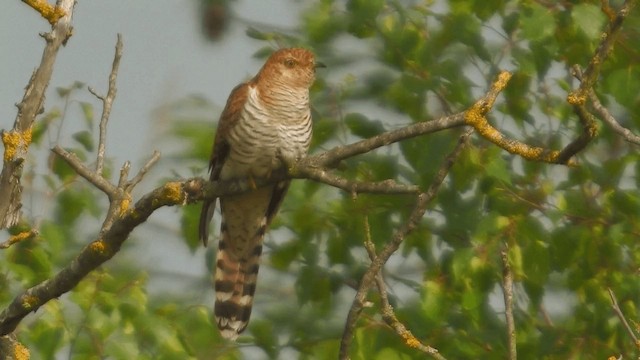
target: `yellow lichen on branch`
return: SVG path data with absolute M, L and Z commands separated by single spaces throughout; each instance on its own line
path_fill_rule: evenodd
M 13 350 L 14 354 L 13 353 L 13 358 L 16 360 L 29 360 L 30 358 L 30 354 L 28 349 L 23 345 L 19 343 L 16 343 Z
M 571 92 L 567 97 L 567 102 L 572 105 L 584 105 L 587 99 L 587 95 L 585 93 L 578 91 L 574 92 Z
M 42 17 L 46 19 L 52 25 L 56 24 L 58 20 L 67 14 L 61 9 L 48 3 L 46 0 L 21 0 L 25 3 L 40 13 Z
M 162 195 L 161 200 L 162 201 L 173 204 L 179 204 L 183 203 L 185 198 L 181 182 L 170 182 L 165 184 Z
M 489 94 L 488 98 L 488 102 L 487 106 L 492 107 L 498 94 L 505 89 L 508 83 L 512 76 L 511 72 L 505 71 L 501 71 L 496 81 L 492 84 L 492 88 Z
M 23 308 L 27 309 L 31 309 L 35 307 L 38 303 L 39 301 L 37 297 L 30 295 L 24 295 L 22 299 L 22 304 Z
M 130 207 L 132 200 L 131 196 L 130 194 L 126 194 L 126 196 L 121 200 L 119 208 L 119 216 L 122 217 L 126 214 Z
M 34 229 L 26 231 L 25 231 L 11 236 L 8 240 L 2 243 L 0 243 L 0 249 L 5 249 L 17 243 L 34 237 L 38 235 L 38 231 Z
M 107 248 L 106 244 L 102 240 L 98 240 L 91 243 L 89 246 L 93 251 L 102 255 L 106 252 Z
M 406 345 L 412 348 L 419 348 L 422 344 L 410 331 L 406 330 L 402 332 L 401 336 L 402 336 L 404 340 Z
M 513 154 L 519 155 L 526 159 L 534 161 L 540 161 L 550 163 L 560 163 L 560 151 L 549 150 L 542 148 L 528 145 L 517 140 L 508 138 L 489 123 L 485 115 L 491 110 L 499 93 L 505 89 L 511 77 L 511 72 L 502 71 L 492 85 L 490 90 L 486 97 L 479 100 L 466 111 L 464 117 L 465 123 L 471 126 L 483 137 L 505 150 Z M 574 160 L 569 160 L 566 164 L 571 165 L 575 164 Z
M 27 131 L 21 132 L 14 130 L 2 132 L 2 141 L 4 145 L 5 150 L 4 157 L 4 161 L 7 162 L 15 160 L 17 156 L 22 156 L 26 151 L 32 140 L 32 128 L 31 127 L 26 130 Z

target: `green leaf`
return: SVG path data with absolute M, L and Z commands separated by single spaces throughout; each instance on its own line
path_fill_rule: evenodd
M 556 24 L 553 12 L 536 2 L 529 2 L 521 13 L 521 27 L 525 38 L 531 41 L 537 41 L 549 38 L 556 32 Z
M 34 125 L 32 135 L 32 142 L 35 144 L 39 144 L 44 134 L 48 131 L 50 124 L 61 118 L 62 114 L 59 108 L 53 107 L 50 111 L 46 112 L 43 116 L 38 118 Z
M 603 79 L 602 84 L 607 92 L 611 93 L 618 102 L 625 106 L 632 108 L 638 105 L 639 101 L 637 96 L 640 92 L 640 72 L 640 68 L 636 66 L 631 66 L 627 68 L 616 69 L 608 73 Z
M 94 115 L 93 106 L 91 103 L 85 102 L 81 102 L 79 103 L 81 108 L 88 128 L 93 128 L 94 124 Z
M 357 136 L 363 138 L 368 138 L 379 134 L 383 132 L 384 128 L 381 122 L 376 120 L 373 121 L 368 119 L 367 117 L 359 113 L 350 113 L 344 116 L 344 121 L 345 123 L 352 133 Z
M 511 165 L 501 156 L 493 156 L 486 165 L 485 169 L 488 176 L 492 177 L 498 180 L 510 185 L 512 182 L 513 171 Z
M 199 226 L 200 213 L 202 208 L 202 204 L 190 204 L 182 207 L 181 225 L 182 237 L 192 253 L 199 249 L 201 245 L 198 232 Z M 209 229 L 215 229 L 215 222 L 212 220 L 209 226 Z M 209 241 L 212 241 L 211 236 L 213 231 L 210 231 L 209 237 Z
M 38 344 L 37 348 L 40 356 L 44 359 L 54 359 L 59 351 L 65 343 L 65 338 L 64 336 L 65 332 L 64 327 L 51 321 L 38 321 L 30 327 L 29 336 L 31 338 Z
M 422 285 L 421 306 L 422 315 L 423 315 L 432 320 L 436 320 L 440 319 L 442 311 L 444 307 L 444 301 L 446 301 L 444 294 L 445 290 L 442 285 L 434 281 L 428 280 Z
M 380 11 L 384 5 L 384 1 L 380 0 L 351 0 L 347 2 L 347 9 L 349 13 L 351 21 L 349 22 L 348 31 L 355 36 L 359 38 L 365 38 L 373 36 L 375 33 L 375 21 Z
M 277 332 L 274 328 L 273 324 L 267 321 L 252 321 L 251 328 L 251 332 L 254 337 L 255 344 L 267 353 L 270 358 L 278 358 L 277 336 Z
M 576 25 L 591 41 L 600 40 L 600 35 L 602 32 L 606 19 L 599 6 L 593 4 L 581 3 L 572 7 L 571 18 Z
M 302 23 L 311 41 L 318 43 L 323 43 L 327 42 L 343 31 L 345 21 L 332 2 L 320 2 L 317 7 L 314 7 L 312 11 L 307 12 L 303 15 L 304 20 Z
M 269 33 L 260 31 L 253 27 L 248 27 L 245 32 L 246 35 L 251 38 L 258 40 L 267 40 L 271 38 L 272 37 Z
M 88 131 L 81 131 L 76 133 L 72 136 L 74 140 L 81 144 L 86 151 L 91 152 L 94 150 L 94 144 L 92 134 Z
M 49 158 L 49 163 L 52 171 L 62 182 L 66 182 L 77 176 L 75 170 L 68 165 L 66 161 L 59 156 L 52 153 Z M 85 153 L 82 151 L 76 151 L 73 149 L 65 148 L 66 151 L 74 153 L 81 161 L 85 161 L 86 159 Z

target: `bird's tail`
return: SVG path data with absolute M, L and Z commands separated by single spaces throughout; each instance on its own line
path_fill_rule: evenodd
M 235 340 L 242 331 L 247 327 L 251 314 L 259 267 L 259 262 L 262 249 L 262 239 L 265 233 L 259 234 L 254 247 L 249 255 L 244 258 L 236 258 L 231 251 L 227 251 L 229 240 L 224 221 L 221 227 L 222 229 L 216 259 L 215 284 L 215 294 L 216 298 L 214 312 L 217 324 L 222 336 L 230 340 Z
M 283 181 L 272 187 L 264 187 L 248 193 L 220 199 L 222 212 L 221 233 L 216 260 L 215 281 L 215 289 L 216 297 L 214 312 L 217 324 L 223 337 L 233 340 L 247 327 L 250 318 L 258 273 L 263 240 L 268 226 L 276 213 L 288 188 L 289 182 Z

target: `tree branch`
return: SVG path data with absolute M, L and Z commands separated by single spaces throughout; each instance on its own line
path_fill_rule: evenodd
M 406 328 L 406 327 L 397 317 L 392 306 L 389 301 L 385 283 L 381 270 L 376 275 L 375 279 L 378 291 L 381 298 L 381 311 L 383 319 L 404 341 L 409 347 L 417 349 L 429 355 L 433 358 L 439 360 L 446 360 L 446 358 L 440 354 L 438 350 L 428 345 L 424 344 L 414 336 L 412 332 Z M 375 245 L 371 239 L 369 222 L 367 217 L 365 217 L 365 231 L 366 237 L 364 245 L 372 262 L 376 259 Z
M 474 104 L 470 109 L 465 112 L 464 117 L 465 123 L 475 128 L 480 135 L 501 148 L 513 154 L 519 155 L 529 160 L 573 165 L 573 162 L 563 161 L 560 160 L 560 152 L 532 146 L 528 145 L 517 140 L 508 138 L 488 122 L 486 115 L 491 109 L 498 95 L 506 86 L 511 77 L 510 72 L 502 71 L 492 85 L 488 93 Z
M 17 234 L 12 235 L 5 241 L 1 243 L 0 244 L 0 249 L 5 249 L 15 244 L 35 237 L 39 234 L 38 230 L 34 229 L 29 230 L 21 232 Z
M 370 138 L 359 141 L 355 143 L 344 146 L 339 146 L 319 155 L 311 157 L 310 161 L 315 163 L 316 166 L 332 168 L 337 166 L 340 161 L 352 157 L 369 152 L 380 147 L 389 145 L 400 141 L 435 132 L 465 125 L 463 112 L 453 115 L 444 117 L 437 119 L 417 123 L 398 129 L 389 131 Z M 302 164 L 306 164 L 304 158 Z
M 516 360 L 517 358 L 516 331 L 513 313 L 513 275 L 509 261 L 508 254 L 508 246 L 506 243 L 501 251 L 501 257 L 503 265 L 503 281 L 502 285 L 503 289 L 503 294 L 505 306 L 505 314 L 507 329 L 507 341 L 509 353 L 508 360 Z
M 30 356 L 28 349 L 23 345 L 17 341 L 15 335 L 11 334 L 13 335 L 0 336 L 0 360 L 28 360 Z
M 59 0 L 52 16 L 51 7 L 46 1 L 24 1 L 35 9 L 36 9 L 52 23 L 52 31 L 43 35 L 46 41 L 40 65 L 31 77 L 22 100 L 17 106 L 18 110 L 13 129 L 7 132 L 2 130 L 2 140 L 5 150 L 3 160 L 3 167 L 0 176 L 0 229 L 9 227 L 17 224 L 21 216 L 20 210 L 22 206 L 21 195 L 22 191 L 21 180 L 24 163 L 31 141 L 32 127 L 37 115 L 43 111 L 45 93 L 50 81 L 57 53 L 61 45 L 66 43 L 71 34 L 71 22 L 75 0 Z
M 583 130 L 580 136 L 565 147 L 559 157 L 561 161 L 566 161 L 584 149 L 597 135 L 598 129 L 595 121 L 595 117 L 586 109 L 585 105 L 588 95 L 593 91 L 593 87 L 600 74 L 601 65 L 606 59 L 610 53 L 620 32 L 623 22 L 631 10 L 636 4 L 638 0 L 626 0 L 614 19 L 609 24 L 607 29 L 603 35 L 602 40 L 599 45 L 589 63 L 584 73 L 578 89 L 571 91 L 567 97 L 567 101 L 573 108 L 581 123 Z
M 28 5 L 41 14 L 42 17 L 46 19 L 51 25 L 55 25 L 59 19 L 67 14 L 62 6 L 53 6 L 49 4 L 46 0 L 23 0 L 21 1 Z
M 633 340 L 634 346 L 638 349 L 640 349 L 640 341 L 626 319 L 620 308 L 616 297 L 612 289 L 608 287 L 607 291 L 608 290 L 612 304 L 612 308 L 625 327 L 628 333 Z
M 588 95 L 594 109 L 600 116 L 601 120 L 607 124 L 617 133 L 623 137 L 628 142 L 640 145 L 640 137 L 629 130 L 620 125 L 618 121 L 613 117 L 606 107 L 602 105 L 598 97 L 593 89 L 589 89 Z M 584 78 L 584 75 L 579 65 L 574 65 L 572 68 L 572 73 L 578 80 L 582 82 Z
M 326 170 L 317 166 L 316 161 L 319 157 L 312 157 L 309 161 L 303 160 L 294 164 L 285 164 L 288 169 L 288 174 L 291 178 L 304 179 L 308 179 L 327 184 L 345 191 L 355 193 L 369 193 L 392 194 L 417 194 L 419 191 L 419 187 L 415 185 L 400 184 L 391 179 L 378 182 L 364 182 L 352 181 L 342 177 L 337 176 Z
M 368 291 L 372 285 L 376 275 L 392 254 L 397 250 L 408 234 L 414 230 L 424 215 L 427 206 L 435 197 L 439 188 L 454 162 L 460 154 L 468 142 L 470 131 L 467 131 L 460 139 L 459 143 L 453 151 L 444 161 L 441 165 L 435 177 L 427 191 L 423 192 L 418 195 L 416 204 L 407 222 L 399 229 L 394 234 L 390 242 L 385 246 L 381 252 L 370 265 L 363 277 L 347 317 L 345 328 L 341 341 L 339 355 L 339 359 L 348 359 L 349 350 L 355 327 L 358 318 L 363 308 Z
M 589 63 L 584 73 L 584 77 L 580 84 L 579 88 L 571 92 L 567 97 L 567 102 L 572 105 L 585 105 L 587 97 L 599 77 L 601 66 L 604 62 L 610 53 L 620 32 L 623 22 L 631 11 L 637 4 L 637 0 L 626 0 L 618 12 L 613 20 L 609 22 L 608 27 L 603 35 L 600 43 Z
M 620 125 L 620 124 L 611 114 L 606 107 L 602 105 L 599 99 L 592 89 L 589 93 L 589 97 L 593 107 L 595 111 L 599 114 L 601 119 L 613 129 L 613 131 L 620 135 L 628 142 L 638 145 L 640 145 L 640 137 L 628 129 Z
M 67 151 L 59 146 L 55 146 L 51 151 L 60 157 L 81 176 L 106 194 L 110 198 L 117 196 L 117 188 L 104 178 L 83 164 L 81 160 L 74 154 Z
M 121 34 L 118 34 L 115 49 L 115 53 L 111 71 L 109 77 L 108 89 L 106 97 L 98 94 L 95 90 L 90 87 L 88 89 L 92 94 L 102 101 L 103 107 L 99 128 L 99 139 L 96 166 L 96 173 L 102 177 L 104 162 L 106 137 L 107 131 L 107 124 L 110 116 L 111 108 L 117 92 L 116 83 L 120 61 L 122 54 L 123 43 Z

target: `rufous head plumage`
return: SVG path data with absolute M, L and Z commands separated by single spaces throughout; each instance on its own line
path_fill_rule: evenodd
M 274 82 L 291 87 L 308 89 L 313 83 L 315 79 L 315 72 L 317 67 L 324 67 L 324 65 L 316 62 L 314 54 L 309 50 L 301 48 L 288 48 L 275 51 L 267 60 L 255 79 L 258 82 L 265 81 Z

